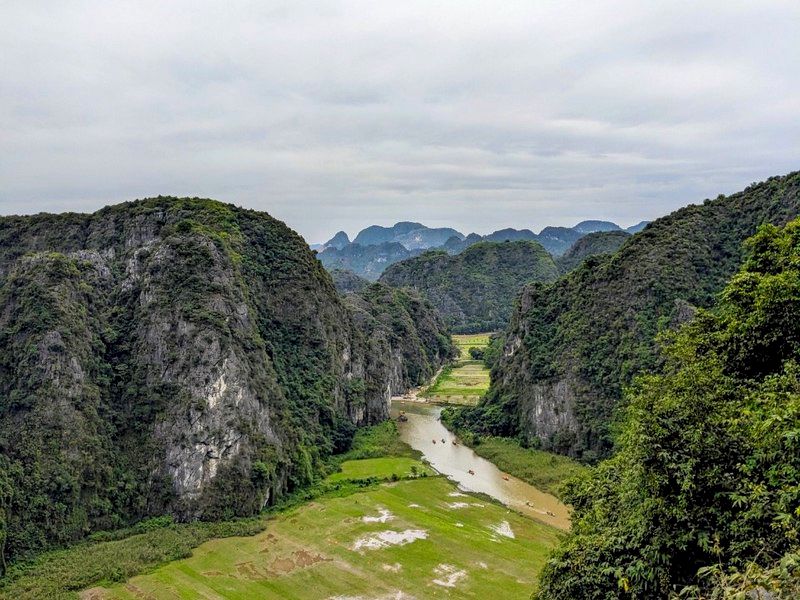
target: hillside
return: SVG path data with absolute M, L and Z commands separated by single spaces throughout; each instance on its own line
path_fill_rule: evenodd
M 346 232 L 338 232 L 329 242 L 310 246 L 320 254 L 317 255 L 327 270 L 347 270 L 374 282 L 392 264 L 417 256 L 427 249 L 441 249 L 452 255 L 458 254 L 478 242 L 535 241 L 542 245 L 553 257 L 560 257 L 583 236 L 600 231 L 622 231 L 616 224 L 605 221 L 584 221 L 573 227 L 545 227 L 538 235 L 527 229 L 505 228 L 483 236 L 473 233 L 466 236 L 451 228 L 429 228 L 416 222 L 400 222 L 391 227 L 371 226 L 361 231 L 351 244 Z M 643 222 L 638 227 L 647 223 Z
M 4 557 L 13 557 L 74 541 L 94 530 L 115 528 L 146 516 L 168 512 L 182 518 L 214 519 L 253 514 L 282 495 L 311 481 L 325 456 L 347 446 L 356 426 L 379 422 L 388 416 L 390 395 L 422 382 L 454 353 L 441 320 L 426 303 L 395 293 L 367 294 L 355 310 L 343 300 L 303 239 L 269 215 L 208 200 L 160 197 L 105 208 L 95 213 L 0 218 L 0 490 L 0 508 L 5 542 Z
M 800 598 L 799 534 L 800 530 L 800 453 L 797 448 L 800 422 L 800 220 L 795 220 L 782 230 L 766 225 L 747 243 L 748 259 L 720 296 L 719 305 L 712 311 L 700 311 L 698 318 L 665 341 L 665 364 L 660 374 L 642 378 L 628 393 L 629 406 L 616 455 L 570 486 L 567 501 L 574 506 L 572 531 L 549 562 L 536 597 L 540 600 L 571 600 L 575 598 Z
M 484 405 L 462 415 L 462 425 L 502 435 L 522 434 L 545 448 L 590 460 L 607 453 L 612 445 L 609 429 L 624 386 L 636 375 L 659 366 L 654 338 L 659 332 L 689 318 L 695 307 L 708 307 L 742 261 L 742 243 L 761 223 L 785 223 L 800 213 L 800 172 L 754 184 L 740 193 L 692 205 L 651 223 L 613 255 L 590 258 L 575 270 L 549 285 L 535 284 L 524 289 L 505 335 L 503 356 L 493 370 L 493 382 Z
M 587 220 L 579 223 L 572 228 L 579 233 L 589 234 L 592 233 L 601 232 L 618 231 L 622 229 L 619 226 L 613 222 L 597 220 Z
M 562 273 L 566 273 L 577 267 L 588 257 L 615 252 L 631 235 L 625 231 L 619 230 L 612 230 L 601 232 L 591 233 L 579 239 L 561 256 L 556 259 L 556 263 Z
M 460 254 L 452 256 L 442 251 L 433 251 L 391 266 L 382 276 L 380 281 L 389 285 L 414 289 L 430 300 L 442 315 L 445 321 L 454 331 L 463 333 L 491 331 L 505 326 L 511 313 L 514 300 L 524 283 L 536 281 L 552 281 L 558 274 L 553 258 L 536 242 L 519 241 L 498 243 L 482 242 L 473 245 Z
M 645 228 L 650 222 L 648 221 L 642 221 L 625 229 L 625 231 L 631 234 L 637 233 Z
M 337 291 L 341 294 L 357 293 L 361 291 L 370 284 L 370 281 L 357 275 L 351 271 L 339 269 L 332 269 L 330 273 L 332 280 Z
M 388 266 L 395 263 L 420 254 L 421 250 L 414 251 L 406 249 L 400 242 L 384 242 L 376 245 L 362 245 L 358 243 L 349 244 L 340 249 L 333 247 L 327 248 L 318 254 L 318 258 L 326 269 L 331 270 L 337 269 L 350 271 L 361 277 L 371 281 L 376 281 Z
M 464 238 L 463 234 L 451 228 L 430 228 L 416 222 L 400 222 L 391 227 L 386 227 L 374 225 L 362 230 L 352 242 L 362 246 L 379 245 L 387 243 L 399 243 L 409 250 L 422 249 L 441 246 L 451 237 Z

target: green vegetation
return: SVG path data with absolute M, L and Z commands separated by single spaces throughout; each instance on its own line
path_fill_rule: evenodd
M 148 520 L 133 529 L 116 532 L 112 541 L 86 541 L 67 549 L 49 552 L 32 561 L 15 565 L 0 582 L 0 598 L 11 600 L 64 600 L 77 598 L 77 592 L 100 582 L 118 582 L 146 571 L 157 565 L 188 557 L 197 546 L 211 539 L 232 536 L 253 535 L 263 530 L 266 524 L 261 518 L 230 522 L 180 524 L 160 521 L 165 524 L 148 529 Z
M 556 530 L 508 511 L 503 507 L 478 497 L 453 498 L 456 488 L 412 457 L 416 453 L 398 439 L 396 425 L 391 421 L 357 432 L 351 450 L 331 460 L 331 470 L 342 470 L 284 500 L 261 518 L 228 523 L 174 524 L 171 519 L 154 519 L 128 531 L 102 534 L 69 549 L 46 553 L 28 565 L 17 564 L 0 585 L 0 597 L 12 599 L 73 598 L 84 588 L 83 598 L 129 598 L 144 594 L 153 598 L 196 597 L 213 593 L 229 598 L 315 598 L 357 593 L 380 594 L 402 590 L 411 595 L 425 589 L 426 598 L 442 594 L 459 597 L 481 597 L 491 590 L 503 589 L 508 598 L 526 598 L 558 536 Z M 352 550 L 356 540 L 385 531 L 403 532 L 408 530 L 425 532 L 425 539 L 378 549 Z M 433 580 L 456 586 L 447 589 Z M 457 499 L 465 504 L 452 507 Z
M 257 514 L 260 509 L 312 484 L 327 468 L 329 455 L 347 449 L 357 426 L 375 423 L 387 417 L 386 387 L 408 387 L 426 381 L 454 352 L 442 321 L 428 303 L 408 293 L 377 285 L 363 291 L 358 300 L 339 297 L 329 276 L 301 237 L 268 215 L 204 199 L 159 197 L 105 208 L 91 215 L 42 215 L 0 218 L 0 558 L 0 573 L 9 559 L 20 560 L 47 549 L 76 543 L 94 531 L 124 528 L 150 516 L 171 514 L 180 519 L 228 520 Z
M 452 509 L 454 486 L 441 477 L 428 477 L 380 487 L 343 498 L 324 498 L 272 519 L 264 532 L 253 537 L 215 540 L 198 547 L 191 558 L 175 562 L 102 592 L 97 590 L 97 598 L 129 599 L 144 595 L 155 598 L 198 597 L 223 594 L 227 598 L 282 598 L 312 599 L 360 595 L 380 597 L 401 591 L 413 597 L 485 597 L 502 589 L 504 598 L 527 598 L 550 548 L 557 540 L 556 530 L 515 514 L 497 505 L 467 497 L 468 507 Z M 357 549 L 357 542 L 379 544 L 378 534 L 385 533 L 385 547 Z M 495 528 L 505 522 L 514 539 L 496 533 Z M 392 544 L 393 538 L 406 531 L 409 536 L 406 544 Z
M 573 530 L 549 562 L 538 595 L 539 600 L 585 598 L 715 598 L 796 598 L 800 596 L 800 219 L 781 229 L 765 224 L 746 245 L 748 256 L 742 268 L 722 292 L 716 311 L 701 310 L 692 322 L 662 339 L 666 354 L 660 374 L 639 377 L 630 390 L 627 414 L 616 455 L 570 486 L 564 498 L 574 506 Z
M 561 273 L 566 273 L 574 269 L 589 257 L 614 253 L 631 237 L 628 232 L 620 230 L 613 231 L 601 231 L 589 234 L 579 239 L 561 256 L 556 259 L 556 263 Z
M 338 292 L 342 294 L 359 293 L 370 284 L 370 281 L 357 275 L 351 271 L 340 269 L 332 269 L 330 272 L 331 277 Z
M 345 461 L 360 460 L 385 457 L 398 457 L 419 458 L 421 454 L 400 440 L 395 421 L 388 420 L 376 425 L 360 429 L 356 432 L 350 449 L 345 453 L 331 458 L 329 463 L 337 465 Z
M 800 172 L 751 186 L 743 192 L 685 208 L 652 223 L 643 231 L 632 237 L 615 254 L 588 258 L 582 265 L 550 285 L 531 284 L 523 292 L 504 337 L 505 351 L 493 365 L 493 383 L 482 406 L 465 412 L 459 426 L 485 434 L 512 437 L 522 434 L 534 444 L 538 438 L 544 448 L 592 462 L 609 453 L 614 444 L 613 425 L 623 388 L 637 375 L 658 369 L 662 362 L 657 350 L 656 335 L 690 319 L 696 307 L 709 307 L 742 262 L 741 243 L 763 223 L 784 223 L 800 213 Z
M 397 480 L 423 476 L 433 475 L 434 471 L 417 460 L 406 457 L 393 457 L 389 458 L 378 458 L 346 461 L 341 466 L 341 471 L 328 477 L 328 482 L 345 481 L 359 481 L 372 478 Z
M 379 481 L 394 479 L 393 475 L 412 477 L 430 474 L 430 469 L 418 461 L 418 454 L 400 440 L 394 421 L 387 421 L 375 426 L 357 430 L 350 451 L 328 458 L 326 469 L 332 475 L 283 498 L 262 517 L 222 522 L 177 523 L 169 516 L 156 517 L 142 521 L 130 528 L 92 534 L 88 539 L 69 548 L 45 553 L 33 559 L 16 563 L 0 581 L 0 598 L 16 599 L 75 598 L 77 591 L 102 583 L 118 582 L 148 571 L 162 564 L 190 556 L 193 548 L 212 538 L 253 535 L 265 529 L 270 515 L 280 513 L 321 497 L 343 497 L 376 485 Z M 360 461 L 378 468 L 370 475 L 365 468 L 357 468 Z M 345 478 L 338 471 L 341 467 L 353 471 L 356 477 Z
M 558 270 L 552 258 L 539 243 L 530 241 L 509 242 L 480 242 L 472 245 L 459 255 L 451 256 L 442 250 L 430 251 L 420 256 L 394 264 L 385 271 L 380 281 L 392 286 L 412 288 L 428 298 L 455 332 L 468 333 L 495 330 L 506 326 L 519 290 L 527 283 L 555 280 Z
M 475 350 L 482 354 L 489 342 L 490 334 L 453 335 L 453 340 L 459 352 L 459 356 L 455 364 L 446 366 L 431 386 L 424 391 L 423 396 L 432 401 L 441 403 L 475 405 L 489 387 L 489 372 L 482 359 L 475 359 L 472 355 Z
M 532 485 L 561 499 L 564 484 L 585 472 L 587 468 L 576 461 L 567 457 L 535 449 L 522 447 L 516 439 L 474 436 L 465 431 L 462 439 L 479 455 L 494 463 L 498 468 Z M 448 426 L 447 413 L 443 412 L 442 419 Z

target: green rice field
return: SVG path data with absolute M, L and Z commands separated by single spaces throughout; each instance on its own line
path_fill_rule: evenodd
M 459 357 L 454 365 L 446 367 L 437 378 L 435 382 L 424 392 L 423 396 L 433 402 L 449 404 L 476 405 L 481 397 L 489 388 L 489 371 L 481 360 L 472 360 L 468 351 L 471 347 L 484 348 L 488 345 L 490 334 L 480 334 L 454 335 L 453 339 L 460 352 Z
M 487 500 L 459 492 L 451 482 L 440 476 L 424 476 L 388 483 L 349 496 L 319 499 L 270 519 L 265 530 L 255 536 L 215 539 L 196 548 L 190 558 L 173 562 L 120 584 L 86 590 L 80 596 L 85 599 L 170 599 L 174 598 L 279 599 L 404 598 L 488 598 L 502 590 L 502 598 L 529 598 L 548 553 L 557 541 L 557 531 Z M 391 458 L 344 463 L 340 476 L 360 476 L 372 472 L 410 471 L 413 461 Z M 416 463 L 417 473 L 429 472 L 422 463 Z

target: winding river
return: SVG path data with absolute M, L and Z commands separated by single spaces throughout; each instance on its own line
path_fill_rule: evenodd
M 408 420 L 398 423 L 401 439 L 420 452 L 433 468 L 457 483 L 462 490 L 487 494 L 520 513 L 563 530 L 569 529 L 569 509 L 556 498 L 513 476 L 503 473 L 491 462 L 479 456 L 470 448 L 458 442 L 457 438 L 439 422 L 441 407 L 416 401 L 407 401 L 397 398 L 392 400 L 392 415 L 395 419 L 402 411 Z

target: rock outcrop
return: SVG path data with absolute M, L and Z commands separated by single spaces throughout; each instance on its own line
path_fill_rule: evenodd
M 254 513 L 287 491 L 312 481 L 325 456 L 345 446 L 355 427 L 387 418 L 389 397 L 419 383 L 453 354 L 444 326 L 428 304 L 404 301 L 401 332 L 396 334 L 383 302 L 365 300 L 356 308 L 337 294 L 332 281 L 302 238 L 269 215 L 201 199 L 156 198 L 109 207 L 91 215 L 45 215 L 0 218 L 0 476 L 9 478 L 16 493 L 6 509 L 9 555 L 78 539 L 92 530 L 119 526 L 145 516 L 169 512 L 181 518 L 224 518 Z

